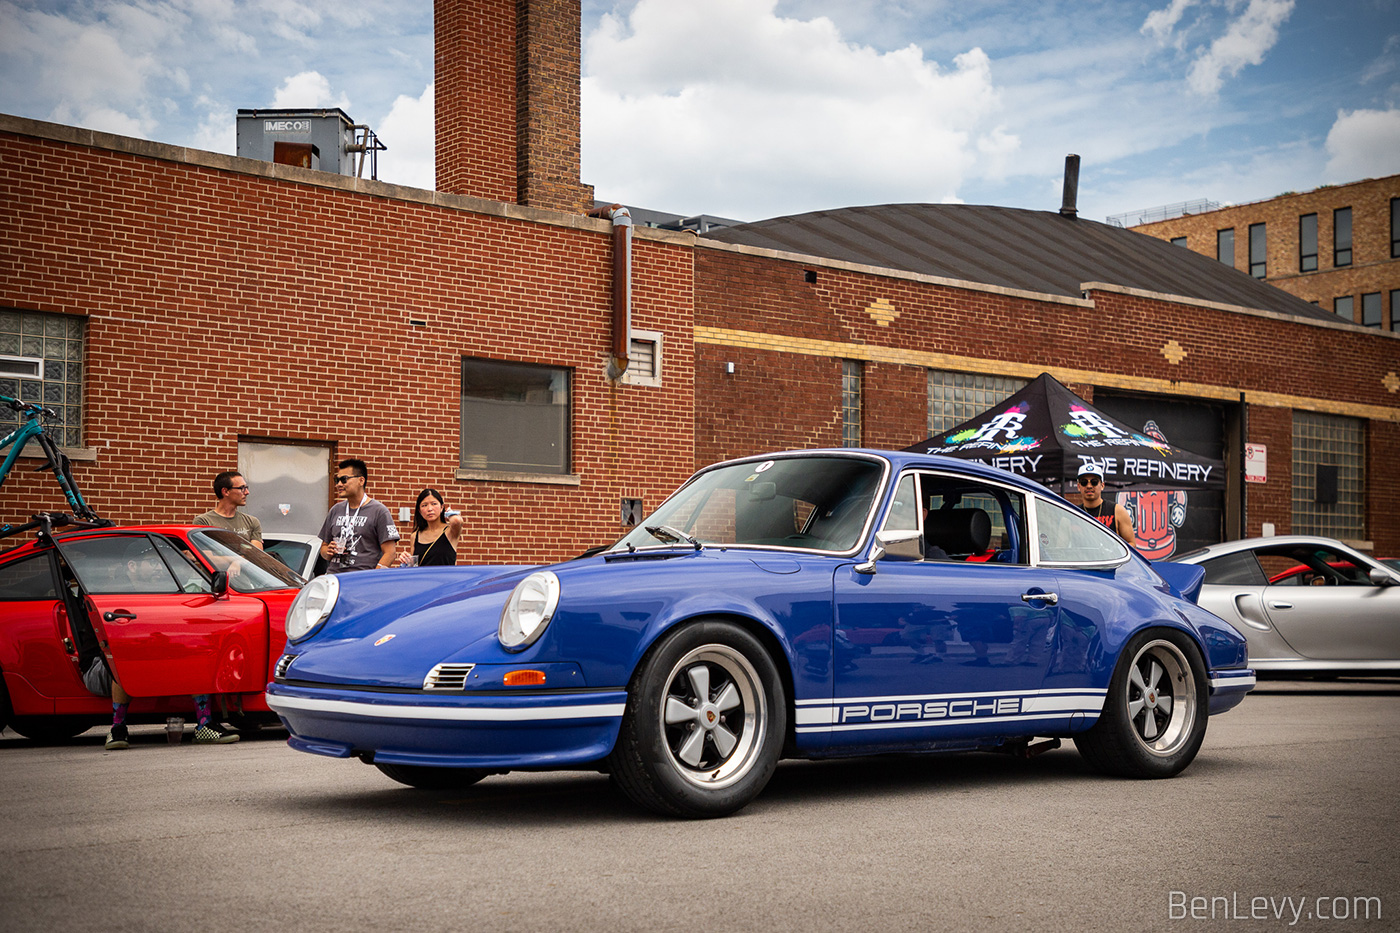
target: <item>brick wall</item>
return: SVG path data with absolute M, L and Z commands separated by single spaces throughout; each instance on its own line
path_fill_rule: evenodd
M 1383 329 L 1390 329 L 1392 317 L 1400 314 L 1400 308 L 1391 308 L 1391 291 L 1400 290 L 1400 259 L 1391 258 L 1391 199 L 1400 198 L 1400 175 L 1335 186 L 1138 226 L 1132 229 L 1165 240 L 1186 236 L 1187 248 L 1215 259 L 1217 252 L 1217 230 L 1235 229 L 1235 268 L 1249 272 L 1249 225 L 1260 223 L 1266 224 L 1267 282 L 1331 312 L 1337 296 L 1353 297 L 1353 323 L 1361 323 L 1362 294 L 1380 293 Z M 1352 266 L 1338 268 L 1334 263 L 1334 210 L 1348 207 L 1352 210 Z M 1300 272 L 1299 239 L 1300 216 L 1317 214 L 1318 248 L 1317 272 Z
M 1319 326 L 1110 290 L 1091 291 L 1091 301 L 1040 300 L 993 289 L 966 289 L 844 268 L 805 265 L 740 250 L 707 248 L 696 255 L 696 456 L 701 462 L 769 450 L 841 442 L 841 358 L 865 360 L 863 424 L 866 445 L 899 449 L 927 437 L 926 369 L 933 368 L 1030 378 L 1048 370 L 1091 403 L 1095 386 L 1236 405 L 1243 390 L 1249 403 L 1249 440 L 1270 447 L 1269 481 L 1247 488 L 1250 534 L 1266 520 L 1287 532 L 1291 513 L 1291 413 L 1295 406 L 1372 419 L 1373 450 L 1371 535 L 1380 550 L 1400 552 L 1400 532 L 1375 509 L 1395 496 L 1379 486 L 1377 469 L 1393 455 L 1400 349 L 1395 337 L 1336 326 Z M 727 360 L 736 363 L 735 374 L 724 373 Z
M 101 513 L 125 522 L 181 520 L 209 508 L 209 478 L 236 463 L 239 436 L 298 439 L 333 444 L 335 457 L 363 457 L 372 467 L 371 493 L 397 510 L 428 484 L 442 489 L 467 516 L 463 559 L 494 562 L 557 560 L 619 535 L 618 498 L 640 496 L 652 507 L 689 475 L 693 463 L 690 251 L 679 234 L 640 234 L 635 247 L 634 324 L 667 334 L 666 369 L 661 387 L 617 386 L 602 376 L 610 342 L 611 242 L 607 223 L 464 201 L 291 168 L 209 155 L 199 165 L 0 132 L 0 198 L 7 207 L 0 220 L 8 260 L 0 269 L 0 305 L 88 318 L 84 441 L 97 459 L 76 465 L 80 487 Z M 578 486 L 458 480 L 459 359 L 464 355 L 570 367 L 574 373 L 573 464 Z M 0 488 L 0 521 L 18 521 L 36 508 L 63 505 L 51 477 L 23 475 Z M 88 133 L 98 139 L 155 151 L 178 150 Z

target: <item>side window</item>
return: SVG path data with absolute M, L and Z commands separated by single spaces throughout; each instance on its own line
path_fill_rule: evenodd
M 956 560 L 971 563 L 1026 563 L 1024 497 L 1017 492 L 960 478 L 929 473 L 920 475 L 920 515 L 923 525 L 925 558 L 931 560 Z
M 1073 512 L 1047 500 L 1036 498 L 1035 503 L 1040 561 L 1060 563 L 1087 564 L 1117 561 L 1128 555 L 1127 546 L 1120 538 L 1085 514 Z
M 57 598 L 48 552 L 44 552 L 23 560 L 12 562 L 0 568 L 0 601 L 52 600 Z
M 1368 569 L 1359 565 L 1346 555 L 1326 548 L 1312 548 L 1294 547 L 1260 554 L 1259 562 L 1270 585 L 1281 586 L 1349 585 L 1356 586 L 1371 586 Z
M 181 591 L 187 593 L 208 593 L 213 590 L 205 577 L 196 567 L 193 557 L 189 555 L 166 539 L 157 537 L 156 545 L 165 563 L 172 573 Z
M 179 592 L 179 587 L 149 537 L 103 536 L 62 543 L 62 549 L 87 592 L 97 595 L 110 594 L 162 594 Z
M 1202 565 L 1205 571 L 1205 583 L 1224 585 L 1263 585 L 1266 580 L 1253 553 L 1247 551 L 1228 555 L 1206 561 Z

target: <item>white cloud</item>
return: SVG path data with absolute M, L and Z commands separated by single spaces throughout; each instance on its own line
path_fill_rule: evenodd
M 1251 0 L 1241 15 L 1230 24 L 1224 35 L 1215 39 L 1207 50 L 1200 53 L 1188 73 L 1188 85 L 1194 93 L 1204 96 L 1212 96 L 1220 91 L 1225 76 L 1234 77 L 1247 65 L 1258 65 L 1278 40 L 1279 28 L 1292 12 L 1295 0 Z
M 1019 142 L 995 117 L 1001 105 L 986 53 L 974 48 L 954 58 L 952 70 L 941 69 L 914 45 L 888 52 L 846 42 L 829 19 L 796 20 L 775 15 L 775 0 L 639 0 L 626 20 L 608 14 L 584 41 L 584 181 L 594 185 L 599 197 L 662 210 L 711 213 L 747 219 L 850 204 L 951 199 L 969 174 L 1002 172 Z
M 1145 35 L 1149 34 L 1164 42 L 1168 40 L 1185 13 L 1190 7 L 1196 4 L 1199 0 L 1172 0 L 1167 8 L 1150 12 L 1141 27 L 1141 32 Z
M 429 84 L 420 97 L 401 95 L 395 100 L 389 114 L 381 120 L 375 130 L 388 149 L 379 155 L 379 179 L 386 182 L 431 190 L 435 187 L 435 154 L 434 141 L 435 123 L 434 84 Z M 367 167 L 363 177 L 370 177 Z
M 342 93 L 339 98 L 333 98 L 329 80 L 317 71 L 304 71 L 286 78 L 275 93 L 269 106 L 273 108 L 325 108 L 338 107 L 347 111 L 350 105 L 347 97 Z
M 1332 183 L 1342 183 L 1400 173 L 1400 110 L 1392 108 L 1387 110 L 1372 110 L 1340 111 L 1326 139 L 1326 150 L 1329 158 L 1325 170 L 1326 179 Z

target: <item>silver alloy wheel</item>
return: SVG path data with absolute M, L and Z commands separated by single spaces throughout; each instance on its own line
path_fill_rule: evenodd
M 1128 717 L 1134 734 L 1145 749 L 1152 754 L 1165 757 L 1176 753 L 1191 737 L 1198 699 L 1195 679 L 1189 663 L 1181 649 L 1170 641 L 1158 639 L 1147 643 L 1137 653 L 1132 662 L 1126 687 Z
M 667 690 L 660 709 L 661 726 L 672 767 L 686 781 L 707 789 L 723 788 L 743 778 L 754 766 L 768 722 L 766 699 L 755 668 L 741 651 L 727 645 L 711 644 L 694 649 L 679 660 L 666 678 Z

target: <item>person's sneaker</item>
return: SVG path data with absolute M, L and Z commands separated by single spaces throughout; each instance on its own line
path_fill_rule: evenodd
M 224 732 L 210 723 L 198 727 L 192 741 L 197 744 L 227 744 L 237 742 L 241 739 L 238 734 Z
M 128 728 L 123 724 L 113 725 L 107 735 L 104 747 L 108 750 L 116 750 L 129 748 L 129 739 Z

